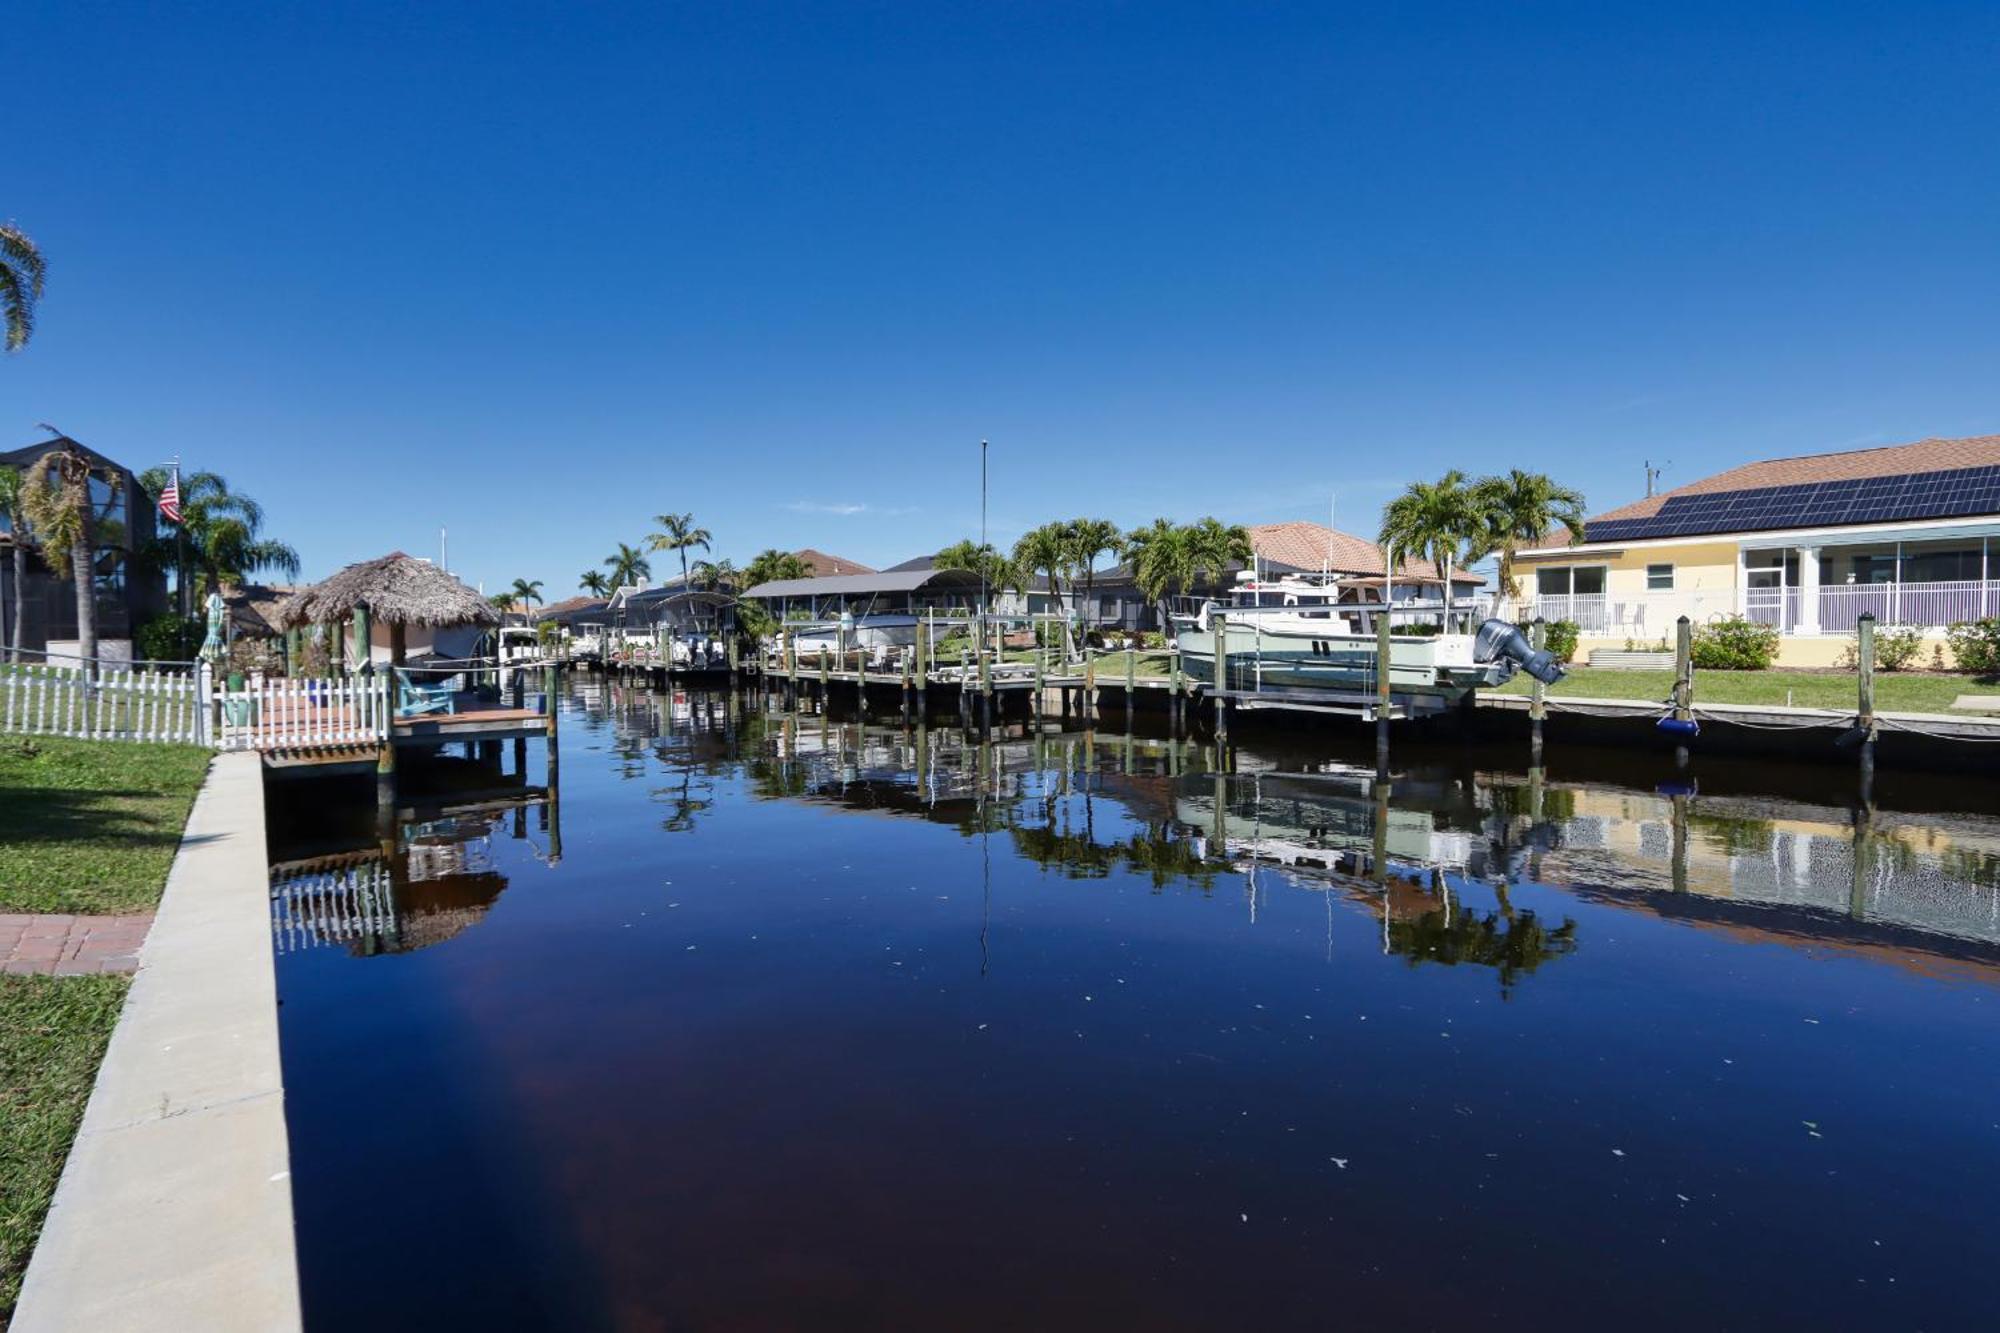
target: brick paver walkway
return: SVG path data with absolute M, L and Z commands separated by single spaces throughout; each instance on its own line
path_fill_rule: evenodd
M 0 914 L 0 972 L 63 975 L 133 972 L 138 967 L 138 954 L 154 919 L 151 913 L 127 915 Z

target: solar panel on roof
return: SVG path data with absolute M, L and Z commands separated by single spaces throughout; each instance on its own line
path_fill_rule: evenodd
M 1672 496 L 1652 516 L 1592 522 L 1586 528 L 1586 539 L 1593 542 L 1925 519 L 2000 512 L 2000 465 Z

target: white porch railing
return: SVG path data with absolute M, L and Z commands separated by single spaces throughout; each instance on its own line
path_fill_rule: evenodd
M 1820 626 L 1826 632 L 1850 631 L 1863 613 L 1872 613 L 1878 621 L 1888 624 L 1940 627 L 2000 614 L 2000 581 L 1969 580 L 1894 584 L 1845 584 L 1820 587 Z
M 101 667 L 92 679 L 80 666 L 36 664 L 0 665 L 0 734 L 57 736 L 79 739 L 201 744 L 206 740 L 199 685 L 193 673 Z
M 1735 615 L 1777 627 L 1783 633 L 1851 634 L 1861 614 L 1872 613 L 1878 622 L 1940 629 L 1956 623 L 2000 615 L 2000 581 L 1965 580 L 1898 584 L 1822 585 L 1813 604 L 1800 587 L 1745 588 L 1740 606 L 1733 590 L 1662 592 L 1628 598 L 1600 595 L 1530 596 L 1510 607 L 1513 619 L 1573 620 L 1586 636 L 1625 636 L 1650 642 L 1672 636 L 1675 620 L 1684 614 L 1697 625 Z M 1816 603 L 1816 623 L 1804 614 Z

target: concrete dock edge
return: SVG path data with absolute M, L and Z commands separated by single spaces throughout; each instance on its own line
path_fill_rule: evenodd
M 55 1333 L 59 1330 L 292 1330 L 301 1320 L 267 888 L 268 873 L 260 760 L 247 753 L 218 756 L 192 810 L 157 916 L 30 1266 L 12 1327 L 15 1333 Z

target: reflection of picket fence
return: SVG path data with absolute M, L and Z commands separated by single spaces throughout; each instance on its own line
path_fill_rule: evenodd
M 0 666 L 0 733 L 127 741 L 207 743 L 207 720 L 201 704 L 204 683 L 191 673 L 127 668 L 101 668 L 92 681 L 80 667 L 39 664 Z
M 384 861 L 370 860 L 355 865 L 319 870 L 301 869 L 273 877 L 271 891 L 273 936 L 277 953 L 289 953 L 326 944 L 346 944 L 374 937 L 393 937 L 397 930 L 390 869 Z

